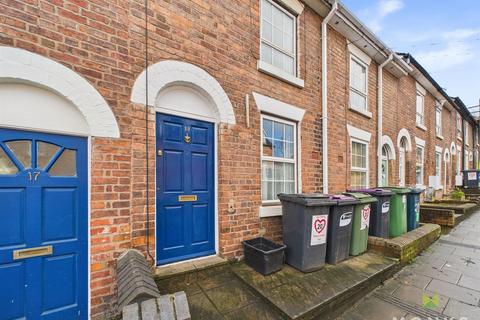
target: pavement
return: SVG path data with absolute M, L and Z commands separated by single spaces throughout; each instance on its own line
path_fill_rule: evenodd
M 476 211 L 448 234 L 443 236 L 412 263 L 403 269 L 393 277 L 357 303 L 336 320 L 400 320 L 439 319 L 480 320 L 480 211 Z

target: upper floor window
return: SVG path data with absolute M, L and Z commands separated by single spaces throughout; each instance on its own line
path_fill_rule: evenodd
M 368 89 L 368 66 L 364 63 L 352 55 L 350 59 L 350 106 L 351 108 L 363 111 L 367 111 Z
M 463 127 L 465 139 L 464 143 L 468 145 L 469 143 L 469 138 L 468 123 L 467 121 L 463 121 Z
M 421 92 L 417 91 L 416 96 L 416 124 L 420 126 L 424 126 L 425 122 L 424 115 L 424 96 Z
M 291 122 L 263 115 L 262 116 L 262 130 L 263 134 L 262 151 L 262 201 L 265 203 L 277 201 L 277 195 L 280 193 L 296 193 L 296 174 L 297 170 L 296 163 L 296 124 Z
M 291 14 L 286 10 L 271 0 L 261 0 L 261 60 L 289 74 L 296 76 L 296 17 Z
M 460 114 L 458 113 L 457 112 L 456 127 L 457 137 L 461 139 L 462 137 L 462 119 Z
M 435 111 L 435 129 L 437 137 L 442 135 L 442 107 L 439 105 L 437 105 Z

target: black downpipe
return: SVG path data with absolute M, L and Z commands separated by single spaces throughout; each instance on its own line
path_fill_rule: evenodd
M 149 221 L 150 223 L 149 214 L 149 206 L 150 202 L 149 193 L 149 184 L 150 180 L 149 173 L 149 122 L 148 118 L 149 112 L 148 89 L 148 25 L 148 1 L 150 0 L 145 0 L 145 86 L 145 130 L 146 140 L 145 144 L 146 156 L 145 155 L 146 161 L 146 249 L 148 257 L 151 259 L 153 266 L 155 264 L 155 260 L 150 251 L 150 242 L 149 240 L 150 230 Z

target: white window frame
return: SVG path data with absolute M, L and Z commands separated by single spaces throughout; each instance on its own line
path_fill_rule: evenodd
M 298 174 L 299 170 L 298 163 L 298 151 L 297 147 L 298 145 L 297 138 L 298 140 L 297 124 L 296 122 L 290 121 L 277 117 L 264 114 L 261 114 L 261 149 L 261 165 L 263 170 L 263 161 L 270 161 L 277 162 L 290 163 L 294 164 L 294 192 L 298 192 Z M 263 120 L 267 119 L 272 121 L 289 125 L 293 125 L 294 141 L 294 158 L 292 159 L 273 157 L 275 156 L 263 156 Z M 267 205 L 267 206 L 280 204 L 279 200 L 262 200 L 262 205 Z M 261 185 L 263 182 L 263 171 L 261 173 Z
M 442 131 L 442 107 L 441 105 L 437 103 L 435 110 L 435 128 L 436 136 L 441 139 L 443 140 Z M 438 115 L 438 119 L 437 117 Z
M 369 110 L 368 85 L 369 87 L 369 63 L 367 63 L 362 59 L 356 56 L 356 55 L 352 53 L 350 54 L 349 65 L 349 109 L 357 112 L 371 119 L 372 114 Z M 365 92 L 362 92 L 352 86 L 351 82 L 352 78 L 352 62 L 358 63 L 360 65 L 365 68 L 366 72 L 365 73 Z M 358 107 L 351 104 L 350 96 L 352 91 L 357 94 L 362 95 L 365 99 L 365 108 Z
M 435 176 L 441 177 L 442 159 L 442 152 L 435 151 Z M 439 163 L 437 163 L 437 160 L 439 160 Z
M 416 95 L 416 105 L 415 122 L 417 127 L 425 131 L 426 130 L 425 121 L 425 94 L 424 94 L 419 90 L 417 90 Z M 420 97 L 422 101 L 421 108 L 422 106 L 422 113 L 419 113 L 418 110 L 418 97 Z M 419 118 L 418 120 L 419 117 L 421 120 L 421 122 L 418 122 Z
M 469 125 L 468 121 L 463 120 L 464 131 L 465 139 L 465 145 L 470 146 L 469 141 Z
M 403 137 L 400 139 L 399 148 L 399 161 L 398 165 L 399 173 L 399 186 L 404 187 L 406 184 L 406 165 L 407 147 L 407 143 L 408 145 L 407 138 Z M 403 140 L 405 144 L 401 144 Z M 406 139 L 404 140 L 401 139 Z
M 260 55 L 257 61 L 257 69 L 265 73 L 296 86 L 302 88 L 304 87 L 304 80 L 299 78 L 298 47 L 298 15 L 302 12 L 294 12 L 297 14 L 293 14 L 281 5 L 272 0 L 260 0 L 260 14 L 259 16 L 260 20 L 259 43 L 259 51 Z M 268 1 L 273 6 L 277 8 L 293 19 L 293 24 L 294 28 L 293 33 L 293 55 L 290 53 L 279 47 L 267 40 L 263 39 L 262 35 L 263 25 L 263 18 L 262 14 L 263 8 L 263 1 Z M 294 59 L 293 60 L 294 71 L 292 75 L 286 71 L 271 64 L 261 59 L 262 55 L 262 42 L 269 46 Z M 294 6 L 286 6 L 291 8 Z
M 425 147 L 424 145 L 416 144 L 415 155 L 415 180 L 416 186 L 424 186 L 424 176 L 425 158 Z M 417 156 L 417 148 L 420 148 L 422 152 L 422 163 L 420 164 L 421 172 L 421 176 L 420 174 L 421 181 L 419 182 L 417 182 L 416 175 L 416 170 L 418 163 L 416 158 Z
M 364 140 L 359 139 L 352 137 L 350 139 L 350 187 L 354 187 L 351 184 L 351 176 L 352 172 L 361 172 L 366 174 L 366 183 L 365 188 L 369 188 L 369 143 Z M 353 142 L 358 143 L 364 145 L 366 148 L 366 168 L 356 167 L 353 166 Z
M 456 117 L 457 115 L 456 122 L 456 135 L 459 140 L 463 140 L 462 133 L 462 129 L 463 123 L 462 118 L 459 112 L 457 112 Z

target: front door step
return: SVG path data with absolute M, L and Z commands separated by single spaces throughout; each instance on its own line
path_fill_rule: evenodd
M 156 267 L 154 272 L 156 280 L 177 276 L 188 273 L 195 272 L 206 269 L 227 264 L 228 262 L 227 260 L 215 255 L 191 260 L 187 260 L 182 262 Z
M 397 261 L 371 253 L 368 253 L 355 257 L 336 265 L 326 265 L 323 269 L 309 273 L 303 273 L 287 265 L 280 271 L 268 276 L 263 276 L 252 269 L 244 263 L 235 264 L 232 268 L 235 274 L 242 280 L 255 292 L 288 319 L 312 319 L 316 318 L 327 319 L 333 319 L 343 311 L 387 279 L 397 271 Z

